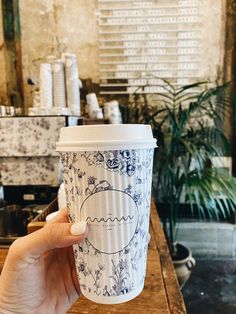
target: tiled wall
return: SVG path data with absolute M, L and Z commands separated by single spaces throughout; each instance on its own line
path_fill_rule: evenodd
M 2 184 L 7 186 L 30 185 L 45 185 L 58 186 L 61 181 L 60 171 L 60 167 L 59 158 L 51 156 L 49 157 L 20 157 L 0 158 L 0 167 Z
M 65 117 L 45 117 L 22 117 L 18 118 L 14 117 L 6 117 L 0 119 L 0 157 L 22 157 L 45 156 L 58 156 L 58 153 L 55 152 L 55 145 L 58 140 L 59 136 L 59 131 L 61 127 L 65 126 Z
M 59 156 L 57 152 L 55 152 L 55 145 L 59 138 L 59 134 L 60 128 L 66 125 L 65 117 L 10 117 L 0 118 L 0 171 L 2 183 L 4 185 L 49 185 L 58 186 L 61 181 Z

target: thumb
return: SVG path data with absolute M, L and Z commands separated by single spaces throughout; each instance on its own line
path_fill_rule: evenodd
M 87 226 L 85 221 L 81 221 L 75 224 L 65 223 L 50 223 L 46 224 L 43 228 L 36 231 L 26 236 L 20 238 L 15 241 L 10 248 L 10 251 L 12 251 L 17 255 L 25 259 L 36 259 L 40 257 L 44 253 L 50 250 L 57 248 L 61 248 L 73 245 L 81 241 L 85 238 L 87 231 Z

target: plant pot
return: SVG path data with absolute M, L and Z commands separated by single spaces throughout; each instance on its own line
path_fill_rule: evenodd
M 180 243 L 176 243 L 176 253 L 173 259 L 173 262 L 174 266 L 177 276 L 180 288 L 182 289 L 185 284 L 189 278 L 191 274 L 191 272 L 196 263 L 195 259 L 192 256 L 192 251 L 187 248 L 181 244 Z

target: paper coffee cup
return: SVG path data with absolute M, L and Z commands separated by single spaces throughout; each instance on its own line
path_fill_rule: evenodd
M 156 145 L 150 126 L 144 125 L 98 125 L 67 127 L 61 129 L 59 142 L 56 150 L 60 152 L 68 211 L 71 222 L 83 220 L 87 221 L 88 227 L 88 234 L 85 240 L 74 246 L 75 261 L 82 294 L 89 299 L 98 303 L 109 304 L 121 303 L 132 299 L 138 295 L 143 289 L 146 270 L 146 263 L 149 233 L 149 220 L 152 174 L 153 152 Z

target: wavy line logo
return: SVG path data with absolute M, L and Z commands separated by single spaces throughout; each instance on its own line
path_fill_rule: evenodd
M 122 191 L 114 190 L 103 190 L 90 195 L 83 203 L 81 207 L 80 214 L 82 220 L 86 220 L 89 227 L 89 231 L 87 237 L 87 239 L 92 246 L 102 253 L 109 254 L 114 254 L 121 251 L 129 244 L 133 237 L 137 228 L 138 220 L 138 208 L 133 198 L 128 194 Z
M 116 222 L 114 221 L 120 222 L 124 221 L 125 222 L 130 221 L 135 218 L 134 217 L 133 215 L 132 217 L 129 215 L 125 218 L 123 215 L 120 219 L 116 217 L 114 219 L 109 217 L 109 218 L 106 219 L 102 218 L 99 219 L 95 217 L 95 218 L 92 219 L 91 217 L 87 217 L 86 221 L 88 222 L 92 222 L 92 223 L 97 221 L 98 223 L 102 222 L 106 223 L 109 222 Z

